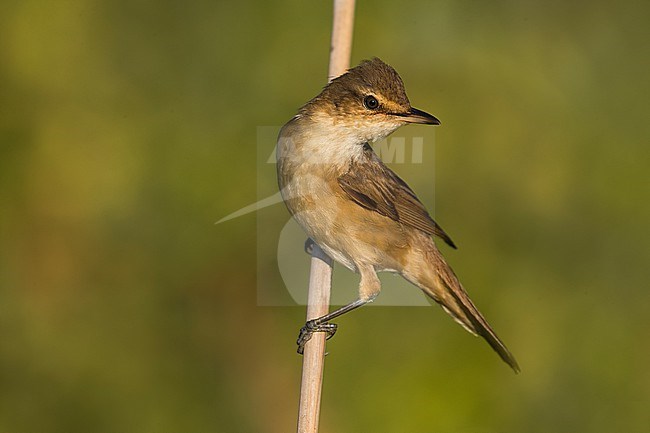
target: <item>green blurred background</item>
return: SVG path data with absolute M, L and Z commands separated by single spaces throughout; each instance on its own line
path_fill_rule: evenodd
M 63 1 L 3 0 L 0 13 L 0 432 L 287 432 L 295 429 L 301 360 L 293 345 L 305 308 L 258 306 L 258 281 L 282 287 L 274 251 L 257 248 L 257 220 L 273 211 L 285 222 L 289 216 L 280 205 L 214 226 L 214 221 L 257 200 L 257 126 L 282 124 L 326 82 L 332 4 L 328 1 L 256 2 L 95 0 Z M 643 432 L 650 426 L 650 213 L 649 6 L 648 2 L 589 2 L 359 1 L 352 62 L 379 55 L 401 73 L 413 104 L 443 119 L 440 128 L 412 127 L 408 133 L 435 139 L 436 217 L 461 247 L 444 251 L 482 310 L 519 359 L 523 373 L 515 376 L 482 341 L 472 338 L 435 307 L 372 307 L 340 319 L 340 332 L 329 344 L 322 409 L 321 432 Z M 428 188 L 432 177 L 401 172 L 416 191 Z M 333 288 L 352 300 L 355 287 Z

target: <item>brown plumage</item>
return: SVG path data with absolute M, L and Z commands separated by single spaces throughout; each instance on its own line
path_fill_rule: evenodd
M 361 275 L 358 300 L 327 315 L 309 322 L 303 328 L 298 342 L 300 350 L 313 331 L 332 331 L 331 319 L 373 300 L 382 288 L 376 273 L 380 271 L 397 272 L 440 304 L 456 321 L 473 334 L 482 336 L 507 364 L 519 372 L 517 362 L 474 305 L 433 241 L 435 235 L 455 248 L 453 241 L 431 217 L 410 187 L 378 158 L 368 143 L 383 138 L 399 127 L 409 123 L 440 124 L 436 117 L 411 107 L 399 75 L 389 66 L 377 58 L 362 63 L 326 86 L 320 94 L 305 105 L 294 118 L 283 127 L 278 140 L 278 176 L 281 192 L 290 212 L 307 233 L 331 257 Z
M 381 162 L 370 146 L 366 144 L 364 148 L 364 157 L 357 160 L 351 161 L 348 172 L 338 178 L 338 183 L 351 199 L 364 208 L 375 211 L 396 221 L 429 234 L 438 236 L 450 246 L 456 248 L 452 240 L 430 216 L 425 208 L 408 185 L 391 170 Z

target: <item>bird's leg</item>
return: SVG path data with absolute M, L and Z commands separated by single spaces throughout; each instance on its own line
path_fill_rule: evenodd
M 356 266 L 361 276 L 359 288 L 359 299 L 323 316 L 307 321 L 301 329 L 297 342 L 299 355 L 303 353 L 305 344 L 311 337 L 314 332 L 327 332 L 327 340 L 336 333 L 337 325 L 329 322 L 329 321 L 358 308 L 374 300 L 380 291 L 381 285 L 373 266 L 368 264 L 356 263 Z
M 297 352 L 303 355 L 305 343 L 310 340 L 314 332 L 326 332 L 327 334 L 326 339 L 330 339 L 335 333 L 337 329 L 337 325 L 333 323 L 329 323 L 329 321 L 355 309 L 359 308 L 367 303 L 372 301 L 372 299 L 365 300 L 363 299 L 359 299 L 334 311 L 323 316 L 307 321 L 300 331 L 297 341 L 298 348 Z

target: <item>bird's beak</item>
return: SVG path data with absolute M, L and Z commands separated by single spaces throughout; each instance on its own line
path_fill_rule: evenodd
M 415 108 L 411 108 L 408 113 L 403 115 L 404 120 L 409 123 L 423 124 L 436 125 L 440 125 L 441 122 L 434 116 L 423 111 L 419 110 Z

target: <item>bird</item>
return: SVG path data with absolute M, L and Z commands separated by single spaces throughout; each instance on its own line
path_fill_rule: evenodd
M 474 304 L 440 251 L 433 238 L 438 238 L 454 249 L 456 245 L 443 229 L 433 219 L 415 193 L 396 173 L 386 166 L 370 145 L 386 137 L 400 127 L 409 124 L 440 125 L 440 121 L 433 115 L 412 107 L 401 78 L 394 68 L 376 57 L 363 62 L 328 83 L 317 96 L 306 103 L 280 130 L 276 147 L 278 184 L 284 202 L 290 213 L 306 233 L 328 256 L 360 276 L 357 299 L 333 312 L 309 321 L 301 328 L 297 343 L 299 354 L 314 332 L 326 332 L 329 339 L 338 328 L 331 320 L 371 302 L 380 294 L 381 286 L 377 272 L 397 273 L 420 289 L 442 307 L 445 312 L 472 334 L 483 337 L 496 353 L 517 373 L 520 368 L 515 358 L 493 330 Z

